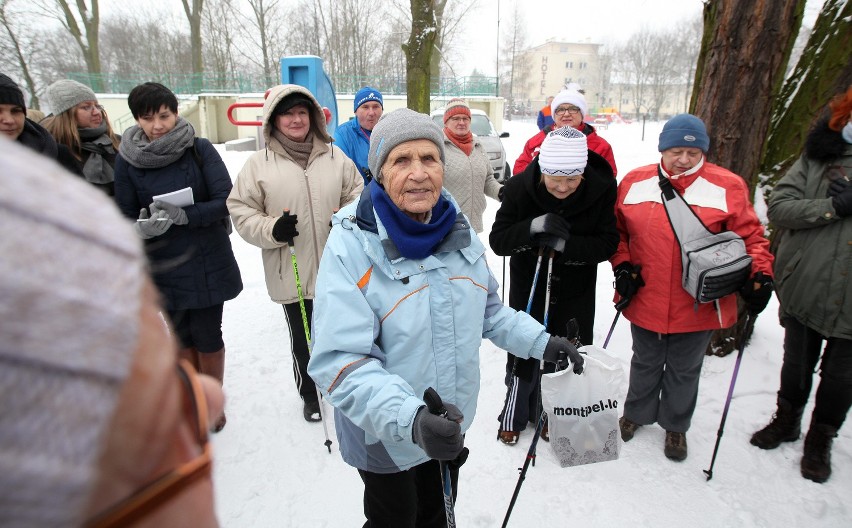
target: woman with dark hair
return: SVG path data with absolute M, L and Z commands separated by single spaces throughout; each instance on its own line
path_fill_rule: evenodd
M 820 378 L 815 397 L 815 405 L 804 444 L 804 454 L 800 465 L 802 477 L 817 482 L 825 482 L 831 475 L 830 454 L 831 446 L 852 405 L 852 280 L 849 275 L 852 250 L 852 167 L 852 85 L 830 102 L 830 117 L 819 121 L 807 138 L 804 153 L 772 190 L 767 214 L 774 226 L 784 229 L 777 249 L 774 269 L 777 280 L 776 289 L 780 304 L 780 319 L 785 329 L 784 350 L 776 412 L 769 424 L 752 435 L 751 444 L 764 449 L 774 449 L 784 442 L 795 442 L 800 438 L 802 417 L 813 383 L 813 374 L 821 358 Z
M 312 320 L 317 270 L 331 228 L 330 221 L 333 213 L 356 198 L 363 190 L 364 180 L 351 160 L 335 145 L 327 131 L 324 110 L 308 89 L 297 85 L 279 85 L 270 90 L 263 107 L 262 129 L 266 147 L 252 155 L 239 173 L 227 203 L 237 231 L 247 242 L 261 248 L 267 288 L 271 301 L 282 305 L 289 328 L 294 377 L 303 405 L 303 418 L 310 422 L 320 421 L 322 416 L 316 386 L 308 374 L 309 346 L 301 310 L 299 285 L 308 323 Z M 297 283 L 291 262 L 291 250 L 295 252 L 301 285 Z
M 74 80 L 65 79 L 54 82 L 46 89 L 45 96 L 50 105 L 52 112 L 42 123 L 59 144 L 65 145 L 76 159 L 86 180 L 111 196 L 114 195 L 114 167 L 119 143 L 119 139 L 113 132 L 110 122 L 92 89 Z
M 67 147 L 58 143 L 45 128 L 27 117 L 27 110 L 23 93 L 15 82 L 5 74 L 0 73 L 0 134 L 58 162 L 62 167 L 78 176 L 82 176 L 81 169 Z
M 240 273 L 229 239 L 229 222 L 226 200 L 233 184 L 222 159 L 208 140 L 196 137 L 192 125 L 177 114 L 177 99 L 171 91 L 161 84 L 148 82 L 133 88 L 128 97 L 128 104 L 137 124 L 124 132 L 115 167 L 115 198 L 125 216 L 136 220 L 134 226 L 138 235 L 145 240 L 153 278 L 160 291 L 180 345 L 180 356 L 197 366 L 199 371 L 223 382 L 225 353 L 221 327 L 224 302 L 236 297 L 242 289 Z M 193 198 L 178 206 L 161 195 L 183 190 Z M 214 427 L 217 432 L 225 426 L 224 413 Z
M 542 143 L 540 152 L 522 173 L 511 178 L 506 184 L 502 204 L 496 215 L 489 239 L 491 247 L 497 255 L 510 256 L 510 279 L 509 306 L 517 310 L 526 310 L 537 270 L 538 255 L 543 254 L 530 315 L 544 323 L 548 256 L 552 249 L 555 255 L 548 311 L 548 331 L 560 335 L 566 334 L 569 320 L 576 318 L 580 343 L 592 345 L 595 308 L 595 289 L 598 264 L 608 259 L 615 251 L 619 240 L 614 212 L 616 184 L 612 169 L 606 159 L 591 150 L 585 135 L 573 127 L 565 126 L 549 133 Z M 510 445 L 515 444 L 528 422 L 536 424 L 539 417 L 539 361 L 535 359 L 519 359 L 510 354 L 506 366 L 506 399 L 499 418 L 498 440 Z M 549 439 L 547 429 L 542 429 L 542 438 Z

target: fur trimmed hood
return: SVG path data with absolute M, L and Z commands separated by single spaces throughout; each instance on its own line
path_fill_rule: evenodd
M 806 157 L 822 162 L 828 162 L 834 160 L 844 153 L 849 144 L 844 141 L 840 132 L 829 129 L 827 117 L 819 120 L 807 136 L 804 150 Z

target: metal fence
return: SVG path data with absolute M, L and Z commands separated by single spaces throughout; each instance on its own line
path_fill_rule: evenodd
M 280 83 L 280 79 L 269 79 L 259 75 L 213 73 L 191 74 L 184 73 L 94 74 L 79 72 L 71 72 L 68 77 L 91 87 L 97 93 L 128 93 L 135 86 L 150 81 L 162 83 L 177 94 L 220 93 L 243 93 L 264 92 L 270 87 Z M 433 97 L 471 96 L 491 96 L 497 94 L 497 77 L 443 77 L 433 80 L 430 92 Z M 356 93 L 361 87 L 369 85 L 380 91 L 385 95 L 402 95 L 406 93 L 406 76 L 329 76 L 337 94 Z

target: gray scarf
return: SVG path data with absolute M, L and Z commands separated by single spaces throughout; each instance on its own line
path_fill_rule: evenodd
M 81 139 L 81 150 L 86 151 L 89 155 L 83 167 L 83 173 L 87 181 L 96 184 L 107 184 L 114 181 L 113 168 L 109 161 L 103 158 L 106 156 L 114 158 L 115 152 L 111 139 L 106 135 L 107 129 L 107 124 L 105 120 L 98 128 L 77 128 Z
M 146 136 L 140 126 L 135 125 L 126 130 L 122 136 L 119 152 L 132 166 L 143 169 L 161 168 L 170 165 L 182 157 L 187 149 L 193 146 L 195 135 L 194 127 L 187 121 L 178 115 L 175 127 L 165 135 L 153 141 Z
M 271 135 L 276 138 L 283 148 L 302 169 L 306 169 L 313 146 L 313 131 L 309 132 L 306 137 L 304 142 L 297 142 L 289 139 L 275 127 Z

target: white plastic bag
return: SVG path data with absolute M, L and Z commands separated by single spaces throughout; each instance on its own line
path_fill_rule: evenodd
M 618 422 L 623 395 L 624 372 L 618 360 L 609 355 L 603 350 L 593 346 L 584 346 L 579 350 L 586 353 L 584 372 L 580 375 L 575 375 L 570 368 L 563 371 L 542 376 L 541 388 L 543 407 L 548 414 L 550 443 L 562 467 L 575 466 L 618 459 L 621 443 Z

